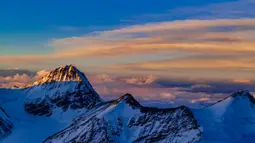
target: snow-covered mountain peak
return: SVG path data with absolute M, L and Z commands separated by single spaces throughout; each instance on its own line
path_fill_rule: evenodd
M 75 66 L 71 65 L 64 65 L 66 66 L 61 66 L 52 71 L 44 76 L 40 79 L 26 86 L 25 88 L 31 87 L 32 86 L 44 84 L 54 82 L 61 82 L 72 81 L 76 81 L 81 82 L 88 83 L 88 80 L 84 74 L 78 70 Z M 90 83 L 88 86 L 91 87 Z
M 200 125 L 205 129 L 203 133 L 204 142 L 226 142 L 230 143 L 234 142 L 238 143 L 249 142 L 254 142 L 255 130 L 254 126 L 255 122 L 254 118 L 255 116 L 255 101 L 253 96 L 247 91 L 242 90 L 234 93 L 222 100 L 218 102 L 211 106 L 205 108 L 193 110 L 193 112 Z
M 249 93 L 250 92 L 246 90 L 243 90 L 236 92 L 232 94 L 231 93 L 231 97 L 236 98 L 236 97 L 249 98 L 250 101 L 254 104 L 255 104 L 255 100 L 254 96 Z
M 210 106 L 215 106 L 226 105 L 226 106 L 231 104 L 234 103 L 244 101 L 250 104 L 250 103 L 255 105 L 255 100 L 254 96 L 249 93 L 249 91 L 245 90 L 242 90 L 238 91 L 234 93 L 233 93 L 229 96 L 228 96 L 225 98 L 221 100 L 220 100 L 214 104 Z
M 236 92 L 230 95 L 233 97 L 240 96 L 249 96 L 250 95 L 249 91 L 245 90 L 241 90 Z
M 56 81 L 82 81 L 81 72 L 74 66 L 72 65 L 64 65 L 66 66 L 61 66 L 52 71 L 42 79 L 47 79 L 47 81 L 53 80 Z
M 56 108 L 60 108 L 64 111 L 67 111 L 69 109 L 74 109 L 72 110 L 83 108 L 87 108 L 87 109 L 92 107 L 98 103 L 103 102 L 99 96 L 93 88 L 89 82 L 85 75 L 72 65 L 62 66 L 57 68 L 46 75 L 39 80 L 25 87 L 26 96 L 25 103 L 25 110 L 29 113 L 36 115 L 45 115 L 50 116 Z
M 130 106 L 134 108 L 138 108 L 142 107 L 140 104 L 131 94 L 127 93 L 123 95 L 113 102 L 113 104 L 118 104 L 122 102 L 124 102 L 130 105 Z

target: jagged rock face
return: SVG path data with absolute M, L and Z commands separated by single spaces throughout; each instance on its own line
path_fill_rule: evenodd
M 12 122 L 10 120 L 8 115 L 7 115 L 2 107 L 0 107 L 0 140 L 8 135 L 12 132 L 13 126 Z
M 82 82 L 86 82 L 87 86 L 90 88 L 92 88 L 91 84 L 88 81 L 84 74 L 80 72 L 77 68 L 72 65 L 65 65 L 67 66 L 62 66 L 57 68 L 46 75 L 39 80 L 25 86 L 25 88 L 32 87 L 32 86 L 44 84 L 49 83 L 58 82 L 71 81 Z
M 65 143 L 74 142 L 106 143 L 115 143 L 130 142 L 139 143 L 160 142 L 164 143 L 168 142 L 175 143 L 190 143 L 198 141 L 200 137 L 201 133 L 199 126 L 193 116 L 190 110 L 186 107 L 182 107 L 170 109 L 163 109 L 144 107 L 139 104 L 132 96 L 128 95 L 120 98 L 115 101 L 102 104 L 97 106 L 86 113 L 77 117 L 74 121 L 71 126 L 59 132 L 45 140 L 45 143 L 50 143 L 61 142 Z
M 43 115 L 50 116 L 55 108 L 59 108 L 65 111 L 69 109 L 88 108 L 92 107 L 101 101 L 99 96 L 93 88 L 87 79 L 85 75 L 78 70 L 74 66 L 70 65 L 68 66 L 60 67 L 51 72 L 37 81 L 25 87 L 25 91 L 28 97 L 25 100 L 25 111 L 32 114 L 37 115 Z
M 188 139 L 190 143 L 191 142 L 198 140 L 200 133 L 197 123 L 189 109 L 185 107 L 179 107 L 181 108 L 171 109 L 165 109 L 167 110 L 162 109 L 146 108 L 142 109 L 143 114 L 137 117 L 132 117 L 129 121 L 129 122 L 128 126 L 132 128 L 139 128 L 138 137 L 132 142 L 177 142 L 182 142 L 183 138 L 186 138 L 184 134 L 188 135 L 188 133 L 196 132 L 197 133 L 190 136 L 194 136 Z

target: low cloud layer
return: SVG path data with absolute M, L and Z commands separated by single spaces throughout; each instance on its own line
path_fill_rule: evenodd
M 26 74 L 30 76 L 33 76 L 37 73 L 32 71 L 21 69 L 15 68 L 11 68 L 9 69 L 0 69 L 0 76 L 3 77 L 9 76 L 13 76 L 17 74 L 21 75 L 22 74 Z
M 214 103 L 224 98 L 234 92 L 241 90 L 248 90 L 254 93 L 255 89 L 255 83 L 250 84 L 238 83 L 232 81 L 228 81 L 222 82 L 223 81 L 214 82 L 210 81 L 178 80 L 159 79 L 153 76 L 150 76 L 137 78 L 131 77 L 116 77 L 114 78 L 109 75 L 108 74 L 107 79 L 111 79 L 104 82 L 96 82 L 99 76 L 88 76 L 91 82 L 99 93 L 104 99 L 109 100 L 114 99 L 126 93 L 131 93 L 140 101 L 145 105 L 149 105 L 149 103 L 153 102 L 153 105 L 159 104 L 163 107 L 167 107 L 180 105 L 197 106 L 203 106 Z M 153 77 L 152 81 L 145 84 L 146 79 L 151 79 Z
M 230 94 L 239 90 L 248 90 L 255 93 L 255 82 L 249 82 L 245 80 L 231 80 L 223 82 L 223 81 L 214 82 L 210 81 L 183 80 L 179 79 L 162 79 L 152 75 L 144 76 L 145 77 L 139 76 L 133 77 L 124 76 L 126 77 L 113 76 L 106 74 L 98 74 L 94 75 L 89 75 L 87 76 L 89 80 L 97 92 L 106 100 L 113 100 L 126 93 L 130 93 L 144 105 L 149 105 L 151 102 L 153 106 L 166 107 L 172 107 L 181 105 L 196 106 L 204 106 L 215 102 L 222 99 Z M 1 82 L 0 84 L 0 88 L 10 88 L 15 85 L 21 87 L 41 78 L 49 72 L 45 70 L 42 70 L 37 72 L 35 76 L 30 76 L 24 73 L 22 74 L 17 74 L 13 76 L 12 75 L 3 77 L 2 75 L 0 78 Z
M 40 79 L 40 78 L 48 73 L 48 71 L 44 70 L 38 71 L 34 76 L 33 74 L 29 75 L 28 73 L 32 73 L 32 72 L 24 70 L 21 71 L 18 71 L 22 73 L 16 73 L 17 74 L 13 75 L 12 76 L 13 72 L 9 72 L 8 74 L 1 75 L 0 78 L 0 88 L 11 88 L 15 86 L 20 87 L 22 87 L 30 83 L 31 83 L 36 80 Z M 22 71 L 24 71 L 24 73 L 23 74 Z M 12 71 L 13 70 L 9 69 L 10 70 Z M 7 69 L 6 71 L 8 71 Z
M 137 78 L 133 77 L 129 78 L 126 78 L 122 79 L 123 81 L 130 84 L 134 84 L 141 85 L 150 84 L 154 82 L 154 80 L 155 82 L 157 78 L 155 76 L 151 75 L 149 75 L 149 76 Z

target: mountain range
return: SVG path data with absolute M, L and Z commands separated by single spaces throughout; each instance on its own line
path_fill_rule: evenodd
M 146 107 L 141 105 L 132 95 L 128 93 L 115 100 L 109 101 L 104 101 L 94 89 L 84 74 L 72 65 L 65 65 L 57 68 L 37 81 L 23 87 L 15 89 L 0 89 L 0 142 L 7 143 L 15 143 L 19 142 L 26 143 L 122 143 L 153 143 L 151 142 L 164 143 L 238 143 L 255 142 L 255 98 L 247 91 L 239 91 L 210 106 L 197 109 L 192 109 L 186 106 L 182 106 L 175 108 L 162 109 L 153 107 Z

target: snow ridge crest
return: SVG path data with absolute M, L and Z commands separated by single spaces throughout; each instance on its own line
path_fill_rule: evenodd
M 136 108 L 141 108 L 142 106 L 131 94 L 127 93 L 123 95 L 114 101 L 113 104 L 117 104 L 121 102 L 125 102 L 131 106 L 131 107 Z
M 255 100 L 254 96 L 250 94 L 248 90 L 241 90 L 239 91 L 232 94 L 231 93 L 231 97 L 236 98 L 236 97 L 240 97 L 247 98 L 245 97 L 249 98 L 250 102 L 253 102 L 251 103 L 255 104 Z

